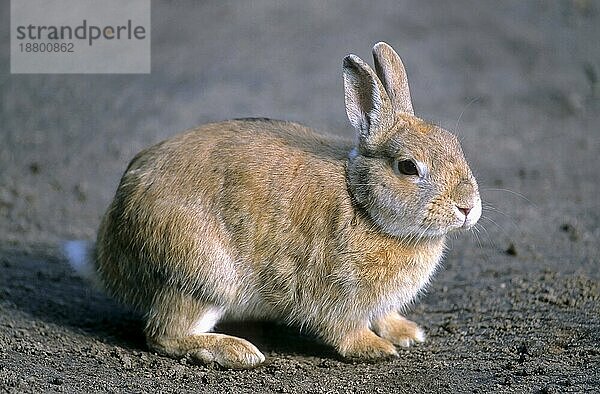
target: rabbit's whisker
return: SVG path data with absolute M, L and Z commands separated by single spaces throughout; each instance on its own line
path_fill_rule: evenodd
M 501 188 L 482 188 L 481 191 L 486 192 L 504 192 L 509 193 L 521 198 L 530 204 L 534 206 L 536 206 L 536 204 L 524 195 L 523 194 L 509 189 Z
M 454 128 L 454 132 L 458 134 L 460 122 L 462 118 L 463 115 L 470 106 L 476 102 L 479 101 L 480 97 L 475 97 L 468 103 L 465 105 L 460 114 L 457 120 Z

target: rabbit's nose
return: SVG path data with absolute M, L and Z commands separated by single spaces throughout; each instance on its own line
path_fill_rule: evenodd
M 467 217 L 472 208 L 473 207 L 463 207 L 457 206 L 458 209 Z

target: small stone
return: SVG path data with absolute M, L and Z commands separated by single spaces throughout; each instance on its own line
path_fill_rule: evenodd
M 29 169 L 32 174 L 38 174 L 40 170 L 40 167 L 38 163 L 36 162 L 34 162 L 29 165 Z
M 579 240 L 580 237 L 579 232 L 575 226 L 569 223 L 565 223 L 560 226 L 561 231 L 562 231 L 568 234 L 571 241 L 575 241 Z
M 517 251 L 515 246 L 514 243 L 511 242 L 508 247 L 505 251 L 505 253 L 511 256 L 515 256 L 517 255 Z
M 131 358 L 127 355 L 123 355 L 119 358 L 121 358 L 121 362 L 124 368 L 127 369 L 132 369 L 133 365 Z

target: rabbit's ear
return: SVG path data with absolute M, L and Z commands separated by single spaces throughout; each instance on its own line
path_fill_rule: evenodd
M 378 42 L 372 49 L 376 73 L 382 82 L 387 93 L 391 101 L 395 113 L 403 113 L 414 114 L 406 72 L 403 63 L 398 55 L 391 46 L 384 42 Z
M 343 63 L 343 72 L 345 95 L 345 103 L 347 115 L 350 122 L 359 133 L 359 141 L 366 142 L 368 146 L 376 143 L 377 137 L 393 126 L 394 116 L 390 100 L 381 83 L 372 69 L 357 56 L 352 54 L 345 57 Z

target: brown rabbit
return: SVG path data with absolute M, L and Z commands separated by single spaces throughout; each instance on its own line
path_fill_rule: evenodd
M 477 184 L 455 136 L 414 116 L 406 75 L 400 57 L 383 41 L 373 47 L 376 73 L 356 55 L 348 55 L 342 62 L 347 116 L 356 130 L 355 141 L 322 135 L 298 124 L 282 121 L 250 119 L 209 124 L 186 132 L 140 152 L 129 165 L 101 225 L 95 247 L 76 240 L 64 245 L 74 266 L 96 280 L 115 298 L 145 313 L 147 345 L 156 352 L 173 357 L 188 356 L 202 363 L 217 363 L 225 367 L 248 368 L 264 362 L 264 355 L 245 339 L 210 332 L 221 319 L 271 319 L 307 328 L 346 357 L 362 359 L 376 359 L 398 355 L 394 345 L 406 346 L 425 339 L 422 329 L 399 314 L 427 284 L 441 259 L 447 232 L 473 227 L 482 214 Z

